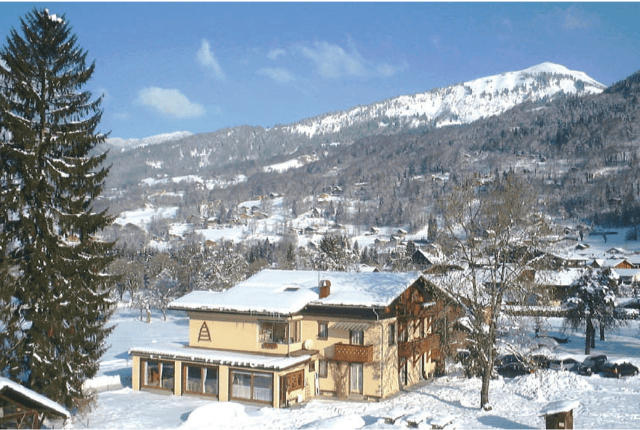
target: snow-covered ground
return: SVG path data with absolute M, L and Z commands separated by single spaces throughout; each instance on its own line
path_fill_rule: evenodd
M 637 428 L 640 421 L 640 375 L 617 380 L 595 375 L 589 377 L 570 372 L 543 370 L 531 375 L 513 378 L 499 378 L 491 382 L 490 398 L 493 408 L 490 412 L 479 409 L 480 379 L 465 379 L 454 366 L 450 375 L 428 381 L 381 402 L 367 403 L 324 399 L 310 401 L 299 408 L 277 409 L 230 402 L 218 402 L 195 397 L 181 397 L 145 392 L 136 392 L 131 389 L 131 362 L 127 352 L 131 347 L 158 342 L 186 341 L 188 337 L 188 320 L 184 314 L 170 313 L 166 322 L 157 314 L 150 324 L 140 321 L 138 311 L 121 305 L 111 320 L 117 325 L 109 340 L 111 347 L 103 359 L 98 380 L 110 381 L 110 391 L 99 392 L 96 405 L 90 413 L 75 416 L 68 425 L 72 428 L 172 428 L 317 429 L 405 429 L 410 421 L 422 421 L 421 428 L 430 428 L 425 422 L 452 417 L 455 429 L 475 428 L 545 428 L 541 410 L 551 402 L 561 400 L 577 400 L 580 404 L 574 412 L 574 428 Z M 609 333 L 606 342 L 597 341 L 594 353 L 605 353 L 612 359 L 626 359 L 640 367 L 640 327 L 636 320 Z M 552 355 L 569 355 L 581 361 L 584 357 L 584 333 L 562 332 L 562 319 L 552 318 L 547 320 L 546 327 L 550 334 L 568 337 L 570 342 L 553 347 Z M 112 384 L 114 377 L 119 377 L 124 388 L 119 389 Z

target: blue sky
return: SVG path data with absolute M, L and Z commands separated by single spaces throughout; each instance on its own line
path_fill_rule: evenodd
M 65 15 L 90 59 L 96 61 L 96 71 L 88 87 L 95 95 L 104 94 L 104 114 L 100 129 L 113 137 L 138 138 L 177 131 L 206 132 L 244 124 L 268 127 L 405 94 L 417 93 L 472 79 L 522 69 L 547 61 L 582 71 L 607 86 L 640 70 L 640 3 L 394 3 L 207 3 L 98 3 L 66 2 L 58 3 L 0 2 L 0 43 L 4 46 L 10 28 L 19 28 L 19 18 L 35 7 L 47 7 L 52 14 Z

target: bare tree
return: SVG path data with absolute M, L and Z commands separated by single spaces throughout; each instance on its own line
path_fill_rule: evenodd
M 132 298 L 136 291 L 143 287 L 144 283 L 144 267 L 138 262 L 125 257 L 114 260 L 109 267 L 109 273 L 117 277 L 116 287 L 115 289 L 121 301 L 124 295 L 128 291 Z
M 505 300 L 523 300 L 527 295 L 530 285 L 523 281 L 525 272 L 540 257 L 538 240 L 542 237 L 545 222 L 535 211 L 536 203 L 535 196 L 527 184 L 511 173 L 501 180 L 496 179 L 490 183 L 484 183 L 469 177 L 438 202 L 442 220 L 442 227 L 438 233 L 438 240 L 442 247 L 452 258 L 466 267 L 441 278 L 440 285 L 465 311 L 469 328 L 468 342 L 471 353 L 476 357 L 482 379 L 480 407 L 489 409 L 489 385 L 493 368 L 498 324 Z

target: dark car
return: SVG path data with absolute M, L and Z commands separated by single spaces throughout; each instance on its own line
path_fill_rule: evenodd
M 505 355 L 501 355 L 497 357 L 495 361 L 497 366 L 502 366 L 507 364 L 518 363 L 525 363 L 525 359 L 522 357 L 518 355 L 514 354 L 507 354 Z
M 550 362 L 549 358 L 544 355 L 540 354 L 536 354 L 531 357 L 531 361 L 534 366 L 539 369 L 544 369 L 549 368 Z
M 602 371 L 607 359 L 607 355 L 593 355 L 586 358 L 583 362 L 578 368 L 578 373 L 585 375 L 590 376 L 594 373 L 598 373 Z
M 534 373 L 534 369 L 527 365 L 523 363 L 519 362 L 510 362 L 512 363 L 503 364 L 497 367 L 497 373 L 504 377 L 512 377 L 530 374 Z
M 633 376 L 637 375 L 639 371 L 638 367 L 635 366 L 629 362 L 623 362 L 621 363 L 606 363 L 603 368 L 603 375 L 609 377 L 621 378 L 623 376 Z

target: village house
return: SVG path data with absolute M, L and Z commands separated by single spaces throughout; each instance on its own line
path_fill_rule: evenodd
M 190 320 L 187 343 L 135 347 L 130 350 L 133 360 L 132 385 L 134 390 L 158 390 L 179 395 L 200 395 L 223 401 L 243 401 L 282 407 L 306 401 L 319 395 L 362 400 L 375 400 L 385 398 L 444 369 L 444 354 L 438 320 L 443 314 L 442 296 L 434 293 L 435 287 L 418 272 L 400 273 L 366 273 L 264 270 L 224 292 L 195 291 L 171 303 L 170 309 L 186 311 Z M 444 312 L 447 318 L 460 314 Z

